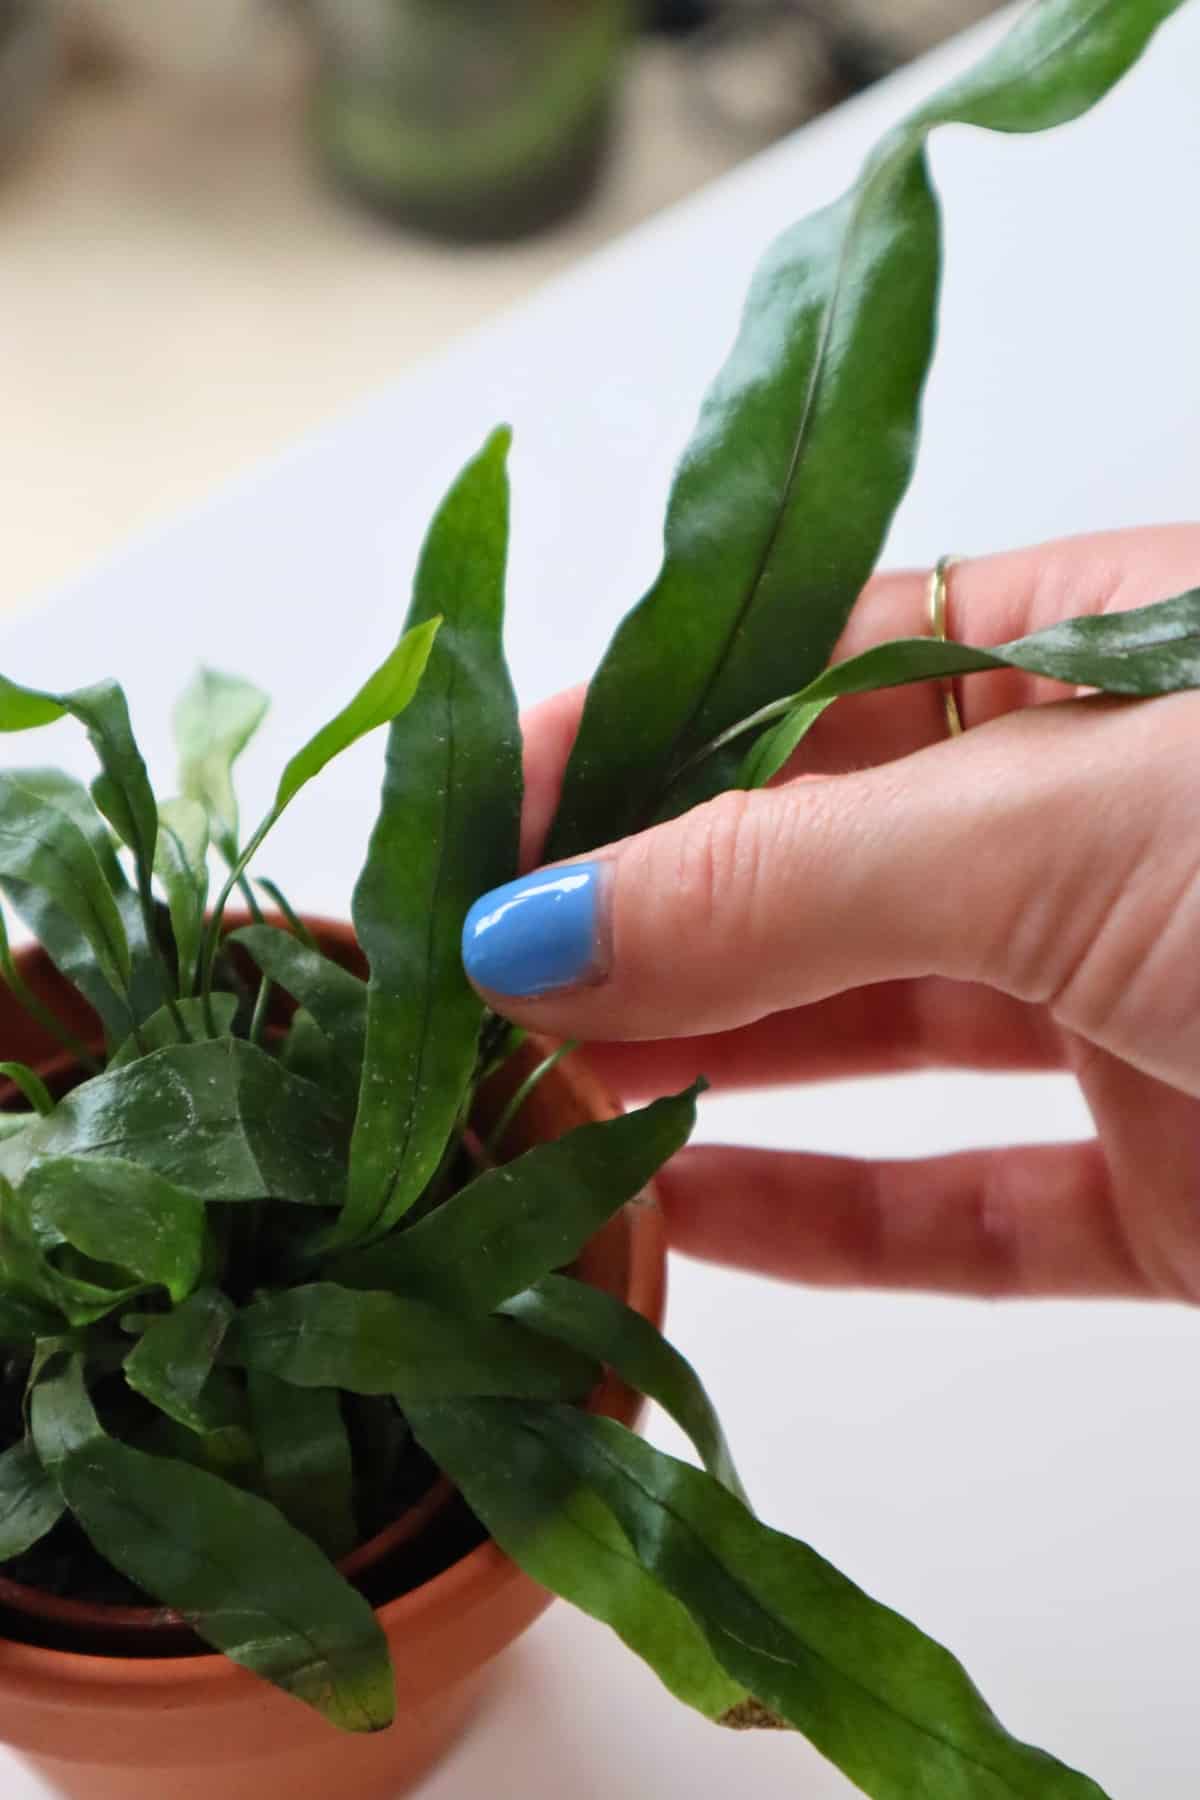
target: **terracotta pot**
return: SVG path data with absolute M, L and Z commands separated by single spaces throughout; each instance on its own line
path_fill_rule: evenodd
M 166 1608 L 117 1605 L 81 1601 L 0 1577 L 0 1619 L 5 1612 L 41 1623 L 56 1643 L 71 1641 L 74 1647 L 111 1655 L 154 1656 L 195 1653 L 198 1640 L 182 1616 Z M 387 1527 L 337 1561 L 338 1569 L 350 1580 L 360 1584 L 380 1566 L 417 1541 L 448 1508 L 456 1494 L 447 1477 L 437 1475 L 424 1494 Z
M 43 1780 L 76 1800 L 305 1800 L 397 1800 L 457 1738 L 480 1695 L 491 1661 L 541 1615 L 551 1598 L 487 1541 L 434 1577 L 377 1607 L 397 1671 L 398 1709 L 394 1726 L 372 1737 L 347 1736 L 247 1672 L 216 1655 L 108 1655 L 21 1641 L 30 1632 L 16 1612 L 0 1622 L 0 1708 L 0 1738 L 31 1763 Z M 597 1235 L 579 1262 L 582 1275 L 659 1323 L 665 1299 L 665 1241 L 658 1207 L 650 1193 Z M 509 1154 L 619 1110 L 594 1076 L 568 1058 L 532 1094 L 504 1146 Z M 27 983 L 82 1036 L 93 1036 L 96 1022 L 40 950 L 27 950 L 17 958 Z M 4 990 L 0 990 L 1 1054 L 46 1069 L 59 1049 Z M 609 1375 L 588 1405 L 632 1426 L 641 1411 L 638 1397 Z M 310 920 L 324 950 L 349 967 L 362 970 L 361 958 L 348 926 Z M 530 1042 L 505 1077 L 518 1082 L 544 1051 Z M 146 1636 L 168 1645 L 171 1625 L 157 1620 Z M 502 1106 L 505 1090 L 494 1083 L 484 1107 Z M 88 1609 L 110 1617 L 132 1609 Z

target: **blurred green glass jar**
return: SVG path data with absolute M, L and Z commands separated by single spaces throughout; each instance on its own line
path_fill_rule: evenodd
M 0 166 L 25 146 L 52 92 L 60 60 L 60 33 L 57 12 L 44 0 L 0 0 Z
M 378 207 L 438 235 L 477 240 L 509 238 L 539 229 L 569 212 L 589 191 L 605 155 L 631 22 L 631 0 L 308 0 L 321 45 L 313 118 L 322 155 L 338 180 Z

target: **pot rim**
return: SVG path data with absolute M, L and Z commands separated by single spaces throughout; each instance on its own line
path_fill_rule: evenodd
M 109 1688 L 114 1699 L 123 1693 L 132 1712 L 140 1709 L 137 1689 L 154 1688 L 165 1695 L 233 1688 L 225 1700 L 252 1705 L 260 1698 L 261 1679 L 219 1652 L 160 1657 L 101 1654 L 25 1643 L 0 1633 L 0 1688 L 25 1691 L 70 1711 L 72 1688 Z M 373 1609 L 387 1634 L 412 1632 L 432 1614 L 471 1612 L 527 1577 L 490 1538 L 435 1577 Z M 659 1324 L 664 1314 L 666 1287 L 666 1233 L 653 1182 L 642 1200 L 626 1206 L 605 1229 L 622 1231 L 627 1265 L 622 1297 L 627 1305 Z M 557 1065 L 547 1076 L 547 1087 L 573 1090 L 594 1118 L 615 1117 L 622 1109 L 593 1070 L 568 1064 Z M 608 1369 L 585 1407 L 633 1428 L 644 1406 L 641 1398 Z M 303 919 L 315 932 L 354 946 L 350 923 L 306 913 Z M 238 914 L 229 914 L 229 929 L 245 921 Z M 110 1608 L 105 1611 L 132 1613 L 153 1609 Z M 28 953 L 35 946 L 25 945 L 16 954 Z M 589 1250 L 580 1260 L 586 1270 Z
M 143 1639 L 164 1647 L 195 1639 L 193 1629 L 184 1616 L 171 1608 L 82 1601 L 0 1575 L 0 1608 L 38 1619 L 64 1632 L 75 1631 L 97 1637 L 107 1633 L 115 1639 Z M 438 1470 L 425 1492 L 382 1529 L 336 1561 L 336 1568 L 349 1581 L 365 1574 L 386 1557 L 415 1540 L 447 1507 L 457 1492 L 447 1476 Z M 0 1643 L 13 1643 L 1 1633 Z
M 0 1686 L 38 1692 L 40 1699 L 53 1699 L 69 1712 L 72 1687 L 104 1688 L 127 1693 L 130 1712 L 141 1710 L 137 1690 L 154 1689 L 178 1694 L 233 1687 L 226 1699 L 252 1705 L 259 1701 L 260 1679 L 219 1652 L 177 1657 L 113 1656 L 32 1645 L 0 1636 Z M 471 1612 L 526 1577 L 491 1538 L 430 1580 L 374 1609 L 387 1634 L 413 1632 L 430 1614 Z M 665 1229 L 657 1203 L 627 1209 L 630 1264 L 626 1303 L 654 1319 L 661 1318 L 665 1294 Z M 632 1427 L 641 1409 L 640 1398 L 608 1371 L 586 1407 Z

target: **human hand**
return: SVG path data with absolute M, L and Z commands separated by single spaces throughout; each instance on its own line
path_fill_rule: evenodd
M 844 700 L 819 722 L 778 785 L 729 795 L 562 868 L 580 879 L 567 891 L 550 876 L 498 914 L 493 895 L 473 909 L 464 939 L 468 972 L 497 1011 L 537 1032 L 586 1040 L 589 1055 L 625 1095 L 662 1092 L 703 1072 L 720 1088 L 929 1068 L 1072 1069 L 1098 1126 L 1095 1142 L 981 1151 L 899 1163 L 703 1146 L 684 1151 L 660 1180 L 673 1243 L 685 1252 L 808 1282 L 926 1288 L 985 1295 L 1107 1294 L 1200 1300 L 1200 821 L 1195 772 L 1200 693 L 1134 703 L 1065 695 L 1059 685 L 1007 671 L 971 677 L 958 691 L 966 735 L 949 740 L 938 686 L 926 683 Z M 1001 643 L 1073 615 L 1138 607 L 1200 582 L 1200 527 L 1182 526 L 1086 537 L 955 565 L 949 584 L 949 634 L 971 644 Z M 554 809 L 583 699 L 578 690 L 549 701 L 527 718 L 523 868 L 534 867 Z M 835 659 L 892 637 L 924 634 L 926 576 L 877 577 L 857 605 Z

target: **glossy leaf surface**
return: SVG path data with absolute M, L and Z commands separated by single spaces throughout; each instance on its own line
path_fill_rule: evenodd
M 74 1327 L 85 1326 L 105 1317 L 145 1291 L 148 1284 L 109 1260 L 98 1262 L 74 1251 L 63 1234 L 36 1206 L 36 1191 L 23 1182 L 16 1190 L 0 1181 L 0 1257 L 6 1282 L 18 1293 L 37 1305 L 48 1307 Z
M 44 1468 L 31 1443 L 23 1439 L 0 1455 L 0 1564 L 22 1554 L 41 1539 L 63 1515 L 64 1503 L 51 1474 Z
M 1068 619 L 1024 638 L 986 649 L 932 639 L 896 639 L 832 667 L 790 700 L 780 720 L 757 740 L 741 766 L 740 785 L 758 788 L 778 773 L 820 715 L 839 697 L 936 678 L 943 679 L 1008 668 L 1115 695 L 1148 697 L 1200 686 L 1200 592 L 1200 588 L 1164 602 L 1125 612 Z
M 50 1336 L 63 1328 L 61 1316 L 52 1305 L 37 1298 L 6 1287 L 0 1289 L 0 1344 L 7 1348 L 29 1348 L 36 1338 Z M 0 1190 L 0 1211 L 6 1198 Z
M 710 758 L 700 780 L 676 781 L 695 754 L 719 734 L 787 691 L 803 688 L 823 667 L 871 570 L 913 469 L 922 388 L 932 353 L 940 258 L 940 227 L 924 144 L 934 126 L 958 120 L 1007 132 L 1041 130 L 1080 115 L 1129 69 L 1155 29 L 1183 0 L 1042 0 L 1025 11 L 999 46 L 884 140 L 846 196 L 789 230 L 768 253 L 753 281 L 737 342 L 711 390 L 677 473 L 668 506 L 663 567 L 650 593 L 623 622 L 592 683 L 546 860 L 588 850 L 683 808 L 735 779 L 737 763 Z
M 482 1009 L 462 970 L 461 926 L 469 905 L 483 892 L 515 874 L 521 798 L 520 741 L 516 705 L 503 654 L 502 635 L 508 528 L 507 431 L 498 431 L 461 475 L 434 519 L 420 559 L 409 617 L 410 628 L 439 615 L 443 620 L 416 700 L 390 728 L 380 811 L 353 901 L 356 934 L 370 964 L 366 1051 L 361 1095 L 352 1147 L 348 1204 L 338 1237 L 345 1243 L 388 1230 L 413 1204 L 437 1166 L 458 1115 L 473 1071 Z
M 393 1394 L 404 1409 L 412 1402 L 465 1394 L 512 1394 L 549 1398 L 577 1398 L 585 1394 L 597 1378 L 597 1367 L 590 1359 L 558 1345 L 552 1345 L 510 1321 L 492 1318 L 466 1320 L 423 1302 L 380 1292 L 358 1292 L 324 1281 L 264 1296 L 240 1312 L 228 1340 L 231 1355 L 250 1369 L 272 1374 L 299 1387 L 335 1387 L 363 1395 Z
M 57 1478 L 65 1500 L 95 1546 L 114 1567 L 162 1603 L 182 1613 L 200 1636 L 235 1661 L 283 1689 L 346 1731 L 376 1731 L 390 1724 L 394 1713 L 394 1688 L 386 1642 L 369 1604 L 341 1578 L 318 1547 L 286 1521 L 275 1506 L 206 1471 L 177 1460 L 152 1456 L 111 1438 L 99 1438 L 65 1457 Z
M 86 934 L 69 914 L 37 886 L 0 876 L 0 891 L 64 977 L 76 987 L 100 1018 L 109 1044 L 119 1044 L 131 1030 L 132 1023 L 130 999 L 112 986 L 101 972 Z M 14 992 L 21 991 L 11 983 Z
M 101 976 L 116 995 L 128 990 L 131 968 L 128 940 L 116 900 L 93 847 L 68 809 L 22 781 L 20 774 L 0 771 L 0 879 L 30 888 L 50 901 L 59 914 L 73 925 L 89 946 Z M 13 895 L 13 903 L 23 912 L 19 897 Z
M 21 1197 L 43 1242 L 50 1232 L 92 1260 L 126 1269 L 140 1281 L 165 1287 L 175 1300 L 185 1298 L 197 1281 L 201 1267 L 205 1210 L 200 1200 L 147 1168 L 126 1159 L 98 1155 L 39 1157 L 21 1183 Z
M 168 1048 L 87 1082 L 60 1102 L 53 1115 L 0 1146 L 0 1171 L 16 1178 L 35 1157 L 96 1156 L 125 1158 L 208 1200 L 284 1199 L 311 1206 L 337 1206 L 341 1197 L 343 1170 L 336 1129 L 329 1121 L 321 1093 L 242 1040 L 224 1039 Z
M 93 804 L 72 779 L 55 770 L 32 771 L 23 780 L 55 784 L 60 792 L 46 796 L 69 813 L 89 841 L 115 892 L 132 949 L 131 967 L 116 981 L 77 912 L 42 882 L 34 882 L 60 944 L 57 951 L 38 925 L 38 936 L 62 967 L 99 1010 L 111 1035 L 115 1029 L 105 1010 L 106 994 L 90 992 L 88 961 L 67 943 L 66 919 L 83 930 L 105 983 L 128 997 L 135 1020 L 152 1011 L 168 997 L 162 959 L 154 938 L 151 874 L 158 828 L 157 808 L 147 771 L 132 730 L 126 696 L 117 682 L 106 680 L 64 695 L 36 694 L 5 682 L 0 689 L 0 713 L 25 722 L 6 728 L 23 730 L 34 712 L 38 724 L 69 713 L 84 725 L 102 768 L 92 787 Z M 134 853 L 137 895 L 125 895 L 126 883 L 96 808 Z
M 110 887 L 117 896 L 129 886 L 118 855 L 113 834 L 85 785 L 63 771 L 51 766 L 21 768 L 18 773 L 22 785 L 68 814 L 83 833 L 94 851 Z
M 129 946 L 130 972 L 127 988 L 118 993 L 96 965 L 95 956 L 87 934 L 51 893 L 13 881 L 4 883 L 8 894 L 58 966 L 92 1003 L 112 1037 L 119 1037 L 128 1027 L 131 1013 L 139 1021 L 162 1005 L 167 996 L 162 960 L 147 934 L 148 898 L 132 891 L 120 862 L 113 833 L 85 786 L 60 770 L 47 767 L 19 770 L 21 787 L 69 816 L 90 844 L 115 900 Z
M 703 1472 L 655 1450 L 614 1422 L 567 1408 L 511 1407 L 613 1511 L 643 1566 L 691 1612 L 725 1670 L 764 1706 L 799 1729 L 873 1800 L 1039 1800 L 1102 1800 L 1101 1791 L 1091 1780 L 1008 1735 L 953 1656 L 907 1621 L 869 1597 L 805 1544 L 760 1524 L 738 1500 Z
M 118 684 L 108 679 L 63 697 L 65 705 L 86 728 L 103 770 L 91 787 L 96 804 L 134 854 L 139 876 L 139 890 L 147 895 L 157 836 L 157 808 L 146 767 L 134 737 L 125 693 Z
M 207 1288 L 192 1294 L 170 1312 L 153 1318 L 124 1362 L 124 1374 L 129 1385 L 170 1417 L 198 1434 L 206 1435 L 222 1424 L 204 1404 L 204 1391 L 235 1311 L 225 1294 Z
M 38 1369 L 32 1381 L 29 1402 L 30 1429 L 37 1455 L 43 1466 L 57 1478 L 67 1457 L 76 1451 L 93 1443 L 102 1433 L 87 1387 L 82 1356 L 77 1353 L 52 1351 Z
M 503 1305 L 503 1313 L 590 1356 L 614 1370 L 629 1387 L 659 1404 L 690 1438 L 710 1474 L 739 1499 L 746 1497 L 716 1411 L 697 1373 L 688 1360 L 665 1339 L 652 1322 L 608 1293 L 565 1276 L 551 1275 Z
M 551 1271 L 573 1260 L 605 1222 L 642 1192 L 659 1168 L 686 1142 L 695 1122 L 696 1088 L 612 1120 L 586 1125 L 481 1175 L 415 1225 L 338 1260 L 331 1271 L 335 1279 L 356 1287 L 389 1289 L 469 1313 L 484 1314 Z
M 134 739 L 125 694 L 118 684 L 108 679 L 68 694 L 56 695 L 22 687 L 0 677 L 0 731 L 17 731 L 40 727 L 70 714 L 84 725 L 102 766 L 102 774 L 92 788 L 98 806 L 147 870 L 153 856 L 157 823 L 157 810 L 145 765 Z
M 534 1579 L 614 1630 L 653 1670 L 676 1697 L 711 1719 L 719 1718 L 746 1700 L 746 1690 L 723 1670 L 688 1611 L 642 1567 L 609 1508 L 579 1480 L 561 1456 L 521 1424 L 521 1416 L 502 1404 L 452 1402 L 409 1408 L 409 1421 L 426 1451 L 451 1478 L 499 1545 Z
M 0 904 L 0 978 L 27 1013 L 38 1022 L 50 1038 L 69 1051 L 80 1067 L 94 1073 L 101 1066 L 89 1049 L 76 1035 L 31 989 L 21 973 L 11 948 L 3 906 Z M 6 893 L 10 884 L 0 883 L 0 889 Z
M 355 1547 L 358 1537 L 353 1505 L 354 1473 L 350 1444 L 337 1392 L 331 1388 L 300 1388 L 261 1372 L 251 1371 L 248 1381 L 251 1414 L 266 1492 L 288 1520 L 336 1560 Z

